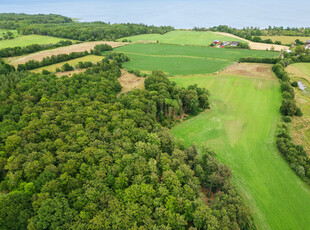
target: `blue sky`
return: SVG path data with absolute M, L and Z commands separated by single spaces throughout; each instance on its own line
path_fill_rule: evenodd
M 190 1 L 180 0 L 178 1 L 174 0 L 170 1 L 158 0 L 154 1 L 146 0 L 91 0 L 87 1 L 75 0 L 55 0 L 51 1 L 39 0 L 0 0 L 0 12 L 49 13 L 56 13 L 71 17 L 79 18 L 83 21 L 92 21 L 97 20 L 114 23 L 120 22 L 122 23 L 126 22 L 141 23 L 159 25 L 171 25 L 177 28 L 192 28 L 196 26 L 200 27 L 204 26 L 206 27 L 224 24 L 234 27 L 256 26 L 261 27 L 273 26 L 310 27 L 309 15 L 310 7 L 310 0 L 301 0 L 297 2 L 286 0 L 224 0 L 220 1 L 216 0 L 194 0 Z

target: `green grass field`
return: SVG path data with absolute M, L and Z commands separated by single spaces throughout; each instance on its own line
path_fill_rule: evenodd
M 32 70 L 34 72 L 38 73 L 42 71 L 43 69 L 47 70 L 51 72 L 56 72 L 56 68 L 60 68 L 66 63 L 74 67 L 80 62 L 91 62 L 96 63 L 102 60 L 104 58 L 101 56 L 89 55 L 87 56 L 71 60 L 64 62 L 59 63 L 48 66 L 47 66 Z
M 215 48 L 192 46 L 171 45 L 163 44 L 137 44 L 139 43 L 116 48 L 114 51 L 125 53 L 127 55 L 131 58 L 131 62 L 124 63 L 124 67 L 128 69 L 138 69 L 145 73 L 149 73 L 155 69 L 161 70 L 170 75 L 204 74 L 216 72 L 230 65 L 235 61 L 242 57 L 275 57 L 279 55 L 279 52 L 275 52 L 254 50 L 230 49 Z
M 158 41 L 160 43 L 177 44 L 196 45 L 205 46 L 209 46 L 214 40 L 227 41 L 237 41 L 244 42 L 242 40 L 222 35 L 217 34 L 212 32 L 208 32 L 188 31 L 172 31 L 162 35 L 158 34 L 146 34 L 134 36 L 118 39 L 118 41 L 122 41 L 125 39 L 130 40 L 133 42 L 154 42 Z
M 293 43 L 296 39 L 300 39 L 298 40 L 305 42 L 306 40 L 310 40 L 310 37 L 293 36 L 260 36 L 263 40 L 267 39 L 271 39 L 274 43 L 276 41 L 281 41 L 283 45 L 284 44 L 289 44 Z
M 37 35 L 27 35 L 23 36 L 20 36 L 10 40 L 4 40 L 0 41 L 0 49 L 19 46 L 21 47 L 26 46 L 33 44 L 41 44 L 56 43 L 62 40 L 69 40 L 71 39 L 66 39 L 53 37 Z
M 18 35 L 17 30 L 12 30 L 0 29 L 0 38 L 4 37 L 3 36 L 3 33 L 7 33 L 9 31 L 13 33 L 14 35 L 14 37 L 18 37 Z
M 305 74 L 309 76 L 310 78 L 310 63 L 296 63 L 291 66 L 293 66 L 297 69 L 301 71 Z
M 187 146 L 194 144 L 199 146 L 207 145 L 215 150 L 220 161 L 229 165 L 233 172 L 233 180 L 234 184 L 254 213 L 255 222 L 259 229 L 309 229 L 310 217 L 310 188 L 297 177 L 277 151 L 275 144 L 275 137 L 276 125 L 280 119 L 279 108 L 281 104 L 281 95 L 278 80 L 274 79 L 262 79 L 238 76 L 218 76 L 199 77 L 195 76 L 169 78 L 179 85 L 185 87 L 192 84 L 197 84 L 201 87 L 210 89 L 212 109 L 179 124 L 172 129 L 172 133 L 178 138 L 182 138 Z

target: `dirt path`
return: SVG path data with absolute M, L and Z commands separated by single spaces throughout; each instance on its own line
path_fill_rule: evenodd
M 128 43 L 119 42 L 101 41 L 96 41 L 94 42 L 88 42 L 77 44 L 72 45 L 49 50 L 46 50 L 31 54 L 22 56 L 7 58 L 5 60 L 16 67 L 19 64 L 23 64 L 30 60 L 33 60 L 40 61 L 45 57 L 60 54 L 68 54 L 72 52 L 78 52 L 89 51 L 95 47 L 95 45 L 100 44 L 107 44 L 113 47 L 113 48 L 125 45 Z
M 145 78 L 141 77 L 139 77 L 135 76 L 137 75 L 131 74 L 126 70 L 122 69 L 121 72 L 122 73 L 121 77 L 118 78 L 118 80 L 120 83 L 122 87 L 122 90 L 120 94 L 123 93 L 127 92 L 136 88 L 140 89 L 144 89 L 144 84 Z
M 289 48 L 289 47 L 281 45 L 271 44 L 262 43 L 254 42 L 250 41 L 240 37 L 234 35 L 229 33 L 219 32 L 213 32 L 220 35 L 228 36 L 233 38 L 237 38 L 246 42 L 248 42 L 251 49 L 260 50 L 267 50 L 265 49 L 271 50 L 272 47 L 274 47 L 274 50 L 277 51 L 288 50 Z

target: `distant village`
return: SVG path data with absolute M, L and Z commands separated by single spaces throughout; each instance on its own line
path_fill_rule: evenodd
M 239 46 L 240 42 L 236 41 L 225 41 L 221 42 L 220 40 L 214 40 L 212 44 L 214 46 L 219 48 L 222 47 L 220 48 L 225 48 L 227 46 L 231 47 L 235 47 Z

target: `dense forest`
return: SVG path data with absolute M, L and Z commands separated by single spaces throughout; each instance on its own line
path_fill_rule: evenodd
M 38 14 L 30 15 L 22 13 L 21 14 L 11 13 L 1 13 L 0 16 L 0 28 L 5 29 L 18 29 L 24 26 L 32 24 L 54 24 L 69 23 L 73 22 L 72 19 L 64 16 L 52 14 L 47 15 L 45 14 Z
M 89 23 L 72 23 L 68 24 L 48 25 L 49 24 L 43 25 L 37 24 L 26 26 L 20 29 L 20 33 L 25 35 L 30 34 L 35 34 L 52 36 L 83 41 L 110 40 L 113 40 L 124 37 L 135 35 L 152 33 L 156 33 L 163 34 L 170 31 L 174 30 L 174 28 L 169 26 L 160 26 L 162 27 L 149 26 L 142 24 L 110 24 L 102 22 L 93 22 Z
M 217 162 L 214 157 L 215 153 L 207 148 L 199 149 L 194 146 L 187 148 L 180 142 L 175 140 L 165 126 L 170 126 L 183 112 L 194 115 L 209 107 L 208 90 L 193 86 L 181 88 L 170 82 L 162 72 L 156 71 L 145 81 L 145 90 L 136 90 L 117 96 L 121 89 L 119 81 L 121 62 L 127 59 L 123 54 L 109 54 L 105 59 L 83 73 L 59 78 L 54 75 L 44 75 L 27 72 L 16 72 L 12 68 L 0 77 L 0 225 L 2 229 L 168 229 L 255 229 L 250 211 L 236 193 L 231 183 L 231 171 L 224 165 Z

